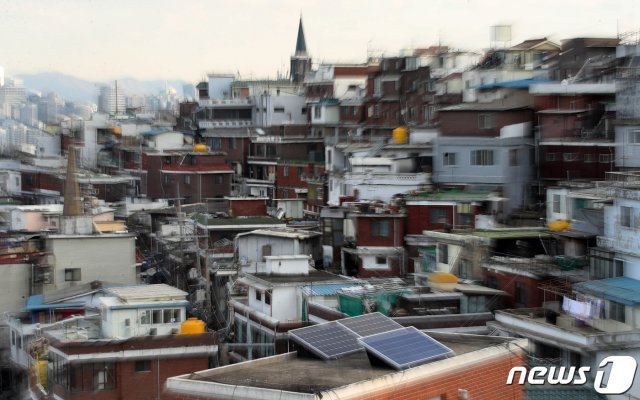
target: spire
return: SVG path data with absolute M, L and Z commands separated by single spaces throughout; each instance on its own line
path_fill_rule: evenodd
M 302 16 L 300 16 L 299 25 L 296 44 L 295 55 L 298 56 L 307 56 L 306 42 L 305 40 L 302 22 Z
M 74 146 L 69 146 L 68 153 L 67 173 L 66 176 L 64 197 L 63 212 L 63 216 L 73 216 L 82 215 L 82 209 L 80 199 L 79 185 L 76 174 L 76 154 Z

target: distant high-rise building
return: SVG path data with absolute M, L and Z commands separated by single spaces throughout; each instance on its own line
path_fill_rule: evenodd
M 21 80 L 6 79 L 5 84 L 0 87 L 0 117 L 11 117 L 11 110 L 16 106 L 26 102 L 26 93 Z
M 183 97 L 188 100 L 195 100 L 197 99 L 196 94 L 196 89 L 194 85 L 192 84 L 184 84 L 183 87 Z
M 295 54 L 290 59 L 290 79 L 297 84 L 302 84 L 306 73 L 311 70 L 311 59 L 307 52 L 306 44 L 301 17 L 300 18 L 296 43 Z
M 4 86 L 4 69 L 1 65 L 0 68 L 0 87 Z
M 124 91 L 121 87 L 117 86 L 117 81 L 114 86 L 101 86 L 98 98 L 98 111 L 109 114 L 120 114 L 125 112 L 126 108 L 126 99 Z

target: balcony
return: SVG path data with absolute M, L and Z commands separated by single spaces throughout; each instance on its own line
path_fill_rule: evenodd
M 203 129 L 218 128 L 249 128 L 253 127 L 253 120 L 199 120 L 198 123 L 199 128 Z
M 607 349 L 613 347 L 618 348 L 626 346 L 636 346 L 640 339 L 640 331 L 635 329 L 630 326 L 611 319 L 590 319 L 583 321 L 564 313 L 556 313 L 544 308 L 531 308 L 527 309 L 516 309 L 500 310 L 495 312 L 495 322 L 488 322 L 489 326 L 561 348 L 568 348 L 575 351 L 590 352 Z

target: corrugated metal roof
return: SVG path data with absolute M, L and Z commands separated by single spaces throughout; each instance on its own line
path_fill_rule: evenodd
M 152 285 L 140 285 L 112 288 L 107 291 L 124 301 L 138 301 L 161 300 L 183 300 L 187 297 L 187 292 L 181 290 L 166 284 L 156 284 Z
M 54 303 L 49 304 L 45 304 L 43 300 L 43 295 L 33 295 L 28 298 L 27 303 L 25 309 L 28 311 L 35 311 L 56 309 L 60 309 L 65 308 L 70 309 L 83 308 L 86 304 L 83 302 Z
M 362 283 L 348 283 L 344 284 L 317 284 L 304 286 L 302 289 L 303 293 L 308 296 L 329 296 L 336 295 L 338 291 L 342 289 L 362 286 Z
M 575 284 L 573 289 L 578 292 L 595 296 L 597 297 L 627 305 L 635 305 L 640 304 L 640 280 L 636 280 L 628 277 L 617 277 L 593 281 L 582 282 Z

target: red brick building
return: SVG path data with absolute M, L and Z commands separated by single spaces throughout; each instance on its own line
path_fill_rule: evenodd
M 58 398 L 69 400 L 90 399 L 94 400 L 127 399 L 173 399 L 164 392 L 165 382 L 169 377 L 210 368 L 215 365 L 217 354 L 217 338 L 211 334 L 198 334 L 149 337 L 138 337 L 125 340 L 96 341 L 52 341 L 49 350 L 49 392 Z

